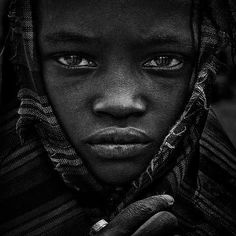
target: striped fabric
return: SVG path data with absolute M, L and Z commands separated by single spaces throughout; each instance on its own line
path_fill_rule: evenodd
M 11 110 L 1 117 L 1 127 L 0 131 L 1 139 L 0 148 L 1 152 L 0 157 L 0 187 L 1 191 L 0 198 L 0 235 L 40 235 L 44 234 L 55 235 L 87 235 L 87 230 L 90 225 L 87 214 L 78 202 L 78 196 L 68 189 L 58 175 L 53 169 L 51 164 L 48 159 L 47 154 L 38 137 L 28 139 L 25 145 L 21 145 L 19 137 L 16 133 L 16 122 L 18 118 L 17 108 Z
M 198 70 L 192 75 L 195 83 L 192 95 L 183 113 L 164 140 L 163 143 L 144 173 L 130 184 L 130 188 L 121 192 L 112 191 L 97 181 L 89 172 L 81 159 L 66 138 L 54 114 L 41 82 L 37 53 L 34 43 L 34 27 L 30 0 L 13 0 L 9 11 L 10 32 L 9 42 L 6 54 L 8 54 L 17 74 L 16 78 L 20 86 L 18 97 L 20 104 L 16 101 L 12 101 L 10 108 L 6 107 L 1 115 L 0 134 L 1 139 L 0 148 L 1 152 L 0 157 L 0 235 L 86 235 L 90 226 L 99 218 L 111 219 L 128 204 L 140 198 L 156 194 L 167 193 L 175 196 L 176 202 L 173 212 L 178 218 L 184 235 L 236 235 L 236 208 L 234 200 L 236 187 L 236 151 L 224 133 L 214 114 L 209 107 L 209 91 L 218 68 L 217 53 L 229 43 L 230 35 L 224 28 L 217 29 L 212 19 L 203 14 L 200 31 L 201 39 L 199 60 L 196 66 Z M 193 22 L 197 21 L 198 16 L 197 9 L 202 3 L 196 0 L 193 4 Z M 193 36 L 198 39 L 199 32 L 193 23 Z M 215 3 L 222 0 L 215 0 L 210 3 Z M 105 192 L 106 198 L 102 198 Z

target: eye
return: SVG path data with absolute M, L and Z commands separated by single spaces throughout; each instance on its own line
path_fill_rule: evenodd
M 163 70 L 178 70 L 182 68 L 184 63 L 183 62 L 180 58 L 171 56 L 158 56 L 144 63 L 143 66 L 148 69 Z
M 56 61 L 62 65 L 69 69 L 74 69 L 87 68 L 96 67 L 96 63 L 82 56 L 76 55 L 68 55 L 64 56 L 61 56 L 56 58 Z

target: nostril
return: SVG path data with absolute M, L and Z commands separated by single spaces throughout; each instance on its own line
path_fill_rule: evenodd
M 104 115 L 108 115 L 112 116 L 116 118 L 123 118 L 131 116 L 139 116 L 144 114 L 146 110 L 146 105 L 144 101 L 140 100 L 127 99 L 121 98 L 123 99 L 106 99 L 97 101 L 94 103 L 93 110 L 95 114 Z

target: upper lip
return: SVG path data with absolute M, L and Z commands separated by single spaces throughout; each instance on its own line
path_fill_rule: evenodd
M 135 128 L 131 127 L 123 128 L 112 127 L 108 127 L 97 131 L 93 133 L 84 139 L 85 142 L 91 144 L 137 144 L 144 143 L 142 144 L 148 143 L 152 141 L 150 137 L 147 135 L 145 131 Z

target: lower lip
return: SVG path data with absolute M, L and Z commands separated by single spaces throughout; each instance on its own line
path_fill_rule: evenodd
M 92 152 L 97 156 L 104 159 L 125 159 L 137 156 L 143 153 L 150 145 L 150 143 L 144 144 L 140 144 L 142 143 L 138 144 L 89 144 L 89 146 Z

